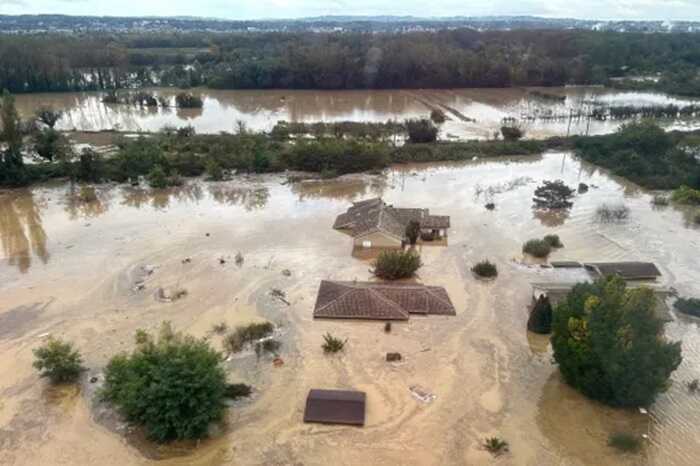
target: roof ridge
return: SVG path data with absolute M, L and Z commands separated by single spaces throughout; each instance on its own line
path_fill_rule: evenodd
M 443 298 L 432 292 L 432 287 L 426 286 L 425 289 L 426 293 L 430 294 L 431 296 L 444 304 L 444 305 L 454 307 L 454 304 L 449 301 L 444 300 Z M 443 289 L 445 289 L 442 287 L 438 287 Z M 449 296 L 448 294 L 448 298 L 449 300 Z
M 399 304 L 380 294 L 370 287 L 364 288 L 374 296 L 385 302 L 406 317 L 410 317 L 410 313 L 402 308 Z
M 357 289 L 359 289 L 356 287 L 348 287 L 349 289 L 336 297 L 327 303 L 323 306 L 314 310 L 314 314 L 321 311 L 328 307 L 332 304 L 336 302 L 343 297 Z M 321 284 L 325 281 L 332 283 L 339 284 L 343 283 L 342 284 L 341 286 L 347 286 L 342 282 L 335 281 L 329 280 L 322 280 Z

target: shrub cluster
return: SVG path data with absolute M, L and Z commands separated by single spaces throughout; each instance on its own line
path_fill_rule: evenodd
M 272 334 L 274 327 L 272 323 L 268 322 L 262 322 L 260 323 L 254 323 L 244 326 L 237 326 L 234 330 L 224 337 L 224 348 L 230 353 L 234 353 L 242 351 L 247 345 L 257 340 L 260 340 Z
M 325 354 L 341 352 L 344 348 L 347 340 L 342 340 L 334 336 L 329 333 L 324 335 L 324 343 L 322 344 L 322 348 Z
M 522 250 L 525 253 L 538 258 L 543 258 L 547 257 L 550 253 L 552 248 L 550 244 L 546 241 L 542 239 L 530 239 L 523 245 Z
M 700 317 L 700 299 L 696 298 L 678 298 L 674 304 L 674 308 L 683 313 L 697 317 Z
M 624 222 L 629 218 L 630 212 L 630 208 L 623 204 L 602 204 L 597 207 L 595 215 L 596 220 L 601 223 L 613 223 Z
M 431 120 L 427 119 L 412 119 L 404 121 L 410 143 L 430 143 L 436 141 L 439 130 Z
M 112 358 L 105 369 L 105 382 L 102 393 L 104 399 L 114 404 L 129 421 L 143 426 L 150 437 L 158 441 L 199 438 L 205 436 L 210 423 L 222 419 L 227 386 L 221 354 L 211 348 L 206 341 L 174 333 L 168 324 L 164 324 L 157 341 L 143 331 L 137 334 L 137 348 L 130 354 L 121 354 Z
M 516 141 L 522 138 L 524 134 L 523 130 L 517 127 L 513 126 L 502 126 L 500 130 L 504 140 L 507 141 Z
M 673 201 L 681 204 L 700 205 L 700 189 L 694 189 L 684 185 L 676 189 L 672 194 L 672 199 Z
M 497 266 L 486 259 L 480 262 L 479 262 L 472 267 L 471 270 L 476 276 L 484 278 L 494 278 L 498 275 Z
M 52 383 L 61 383 L 74 382 L 80 375 L 85 370 L 82 365 L 82 358 L 80 354 L 71 343 L 67 342 L 51 337 L 45 344 L 33 350 L 35 360 L 32 366 L 40 371 L 41 377 L 48 377 Z
M 388 280 L 394 280 L 412 277 L 415 273 L 422 265 L 421 260 L 419 255 L 411 251 L 395 250 L 387 250 L 381 252 L 376 260 L 373 264 L 373 268 L 372 273 L 378 277 Z

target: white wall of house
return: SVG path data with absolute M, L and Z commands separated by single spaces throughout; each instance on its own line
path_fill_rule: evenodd
M 382 232 L 374 232 L 369 234 L 354 238 L 354 245 L 357 247 L 380 247 L 402 247 L 401 241 L 392 236 L 386 234 Z

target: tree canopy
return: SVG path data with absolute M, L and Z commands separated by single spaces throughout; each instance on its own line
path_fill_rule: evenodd
M 112 358 L 105 371 L 105 383 L 102 394 L 104 399 L 113 403 L 129 421 L 143 426 L 149 436 L 158 441 L 199 438 L 204 437 L 211 422 L 221 420 L 224 410 L 223 401 L 226 389 L 226 378 L 222 364 L 222 355 L 210 347 L 208 342 L 173 332 L 169 324 L 164 323 L 157 340 L 141 330 L 137 334 L 137 347 L 132 354 L 121 354 Z
M 655 316 L 656 299 L 652 290 L 645 287 L 629 289 L 620 277 L 606 277 L 591 283 L 581 283 L 576 285 L 564 301 L 557 306 L 553 314 L 552 333 L 551 340 L 555 359 L 566 382 L 589 397 L 614 406 L 648 406 L 667 386 L 671 374 L 681 362 L 681 347 L 679 342 L 667 342 L 663 336 L 663 322 Z

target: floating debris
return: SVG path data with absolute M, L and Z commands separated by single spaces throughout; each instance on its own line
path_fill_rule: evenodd
M 162 287 L 159 287 L 156 292 L 156 297 L 159 301 L 166 302 L 172 302 L 180 299 L 184 297 L 188 294 L 187 290 L 181 288 L 177 288 L 171 291 L 167 290 Z
M 191 258 L 188 257 L 182 260 L 182 264 L 186 264 L 191 263 Z
M 287 277 L 288 277 L 292 275 L 292 272 L 288 269 L 284 269 L 281 274 Z
M 218 258 L 219 264 L 223 265 L 226 264 L 226 259 L 223 257 Z
M 286 299 L 286 294 L 284 291 L 275 288 L 270 291 L 271 296 L 278 299 L 290 307 L 291 303 Z
M 390 352 L 386 354 L 386 361 L 389 362 L 397 362 L 402 360 L 402 356 L 400 353 L 396 352 Z
M 418 385 L 414 385 L 409 387 L 410 392 L 417 400 L 427 404 L 435 400 L 438 397 L 423 387 Z
M 284 365 L 284 362 L 282 358 L 278 357 L 275 357 L 272 362 L 274 367 L 280 367 Z
M 242 265 L 244 261 L 244 257 L 241 252 L 237 252 L 236 256 L 235 257 L 235 263 L 237 266 L 241 266 Z

